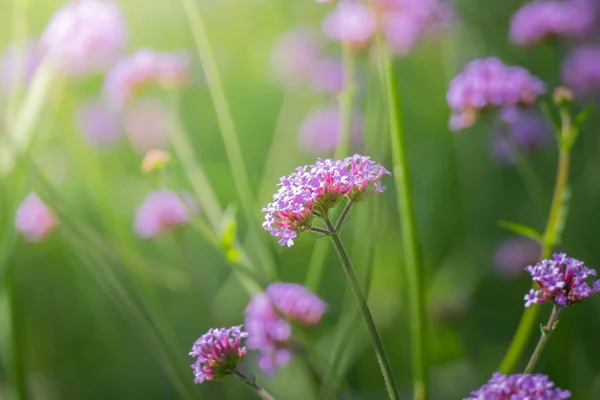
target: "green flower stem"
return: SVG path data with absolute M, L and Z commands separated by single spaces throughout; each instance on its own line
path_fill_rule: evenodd
M 350 148 L 350 140 L 352 129 L 352 117 L 353 100 L 355 95 L 354 70 L 354 59 L 351 48 L 346 44 L 342 44 L 343 69 L 344 87 L 339 96 L 340 102 L 340 118 L 341 134 L 334 156 L 337 159 L 347 156 Z
M 541 336 L 531 357 L 529 361 L 525 370 L 525 373 L 532 373 L 534 370 L 555 328 L 558 321 L 558 317 L 560 312 L 560 306 L 554 305 L 551 315 L 546 325 L 541 328 Z
M 328 218 L 324 217 L 323 219 L 330 233 L 330 237 L 339 257 L 344 271 L 350 284 L 350 288 L 354 296 L 366 325 L 368 330 L 375 353 L 385 382 L 390 400 L 398 400 L 399 396 L 397 387 L 391 366 L 383 345 L 382 341 L 372 316 L 366 299 L 363 293 L 349 257 L 340 238 L 339 233 Z
M 396 183 L 399 211 L 408 288 L 413 376 L 413 399 L 418 400 L 423 400 L 427 398 L 428 367 L 425 349 L 426 319 L 425 320 L 421 254 L 412 197 L 412 190 L 405 139 L 402 128 L 400 103 L 397 88 L 397 84 L 393 67 L 393 60 L 387 48 L 380 44 L 379 48 L 386 93 L 392 147 L 393 173 Z
M 559 155 L 555 187 L 550 211 L 546 228 L 543 236 L 541 256 L 542 259 L 548 258 L 552 253 L 561 236 L 564 219 L 566 212 L 565 197 L 567 192 L 569 171 L 570 167 L 570 151 L 574 140 L 571 140 L 572 129 L 569 116 L 562 115 L 563 123 L 559 140 Z M 522 355 L 531 335 L 539 314 L 540 306 L 535 304 L 526 309 L 521 318 L 517 330 L 500 366 L 498 370 L 503 373 L 508 374 L 514 371 Z
M 343 224 L 348 216 L 355 202 L 354 200 L 348 200 L 348 201 L 337 222 L 335 226 L 335 231 L 338 233 L 343 226 Z
M 261 399 L 268 400 L 275 400 L 275 398 L 269 394 L 266 390 L 257 385 L 254 379 L 251 379 L 238 370 L 237 369 L 234 373 L 242 382 L 253 390 Z

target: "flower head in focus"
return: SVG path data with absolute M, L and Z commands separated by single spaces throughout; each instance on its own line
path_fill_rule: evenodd
M 18 232 L 22 234 L 27 241 L 33 242 L 37 242 L 42 240 L 50 234 L 54 228 L 58 225 L 59 221 L 52 212 L 35 193 L 30 193 L 21 203 L 18 207 L 15 218 L 15 227 Z
M 278 81 L 287 87 L 295 87 L 309 79 L 315 66 L 319 59 L 321 51 L 321 46 L 317 34 L 309 28 L 300 27 L 283 34 L 277 41 L 271 56 L 270 65 Z
M 251 300 L 245 310 L 245 325 L 249 333 L 249 337 L 247 342 L 248 348 L 258 350 L 259 354 L 258 364 L 262 371 L 271 376 L 280 367 L 287 365 L 290 361 L 292 355 L 290 347 L 292 339 L 292 328 L 285 318 L 306 326 L 313 326 L 319 322 L 326 308 L 326 304 L 316 295 L 300 284 L 277 282 L 268 286 L 265 292 L 257 293 Z
M 566 37 L 578 39 L 582 39 L 591 32 L 595 24 L 595 11 L 592 4 L 589 0 L 568 0 L 564 1 L 543 0 L 527 3 L 514 14 L 511 20 L 510 37 L 513 42 L 519 45 L 530 46 L 550 37 Z
M 134 225 L 134 229 L 138 236 L 142 238 L 148 238 L 153 237 L 171 228 L 183 225 L 188 223 L 190 219 L 189 211 L 197 212 L 197 206 L 190 196 L 182 195 L 181 197 L 175 193 L 169 190 L 155 190 L 148 195 L 137 209 L 135 214 Z
M 519 237 L 506 240 L 500 244 L 495 253 L 493 259 L 494 264 L 498 272 L 505 277 L 513 278 L 522 273 L 525 267 L 539 260 L 541 252 L 541 247 L 535 240 Z
M 600 46 L 586 45 L 578 47 L 571 51 L 562 64 L 562 79 L 565 85 L 575 93 L 576 97 L 590 97 L 596 94 L 600 93 Z
M 546 85 L 539 79 L 529 73 L 526 69 L 516 66 L 507 66 L 495 57 L 482 59 L 478 59 L 468 63 L 464 70 L 451 81 L 447 95 L 447 101 L 453 112 L 450 122 L 450 128 L 454 130 L 462 129 L 471 126 L 476 120 L 479 113 L 490 110 L 499 110 L 505 122 L 513 122 L 518 107 L 533 105 L 541 94 L 546 93 Z
M 519 374 L 507 375 L 497 372 L 492 375 L 490 380 L 480 388 L 472 392 L 470 397 L 464 398 L 463 400 L 531 400 L 535 399 L 544 400 L 562 400 L 570 398 L 571 394 L 569 391 L 558 388 L 546 375 L 540 374 Z
M 22 79 L 23 84 L 27 84 L 31 80 L 41 61 L 42 57 L 37 40 L 30 38 L 23 44 L 13 42 L 7 47 L 0 58 L 0 92 L 8 92 L 15 87 L 15 82 L 18 77 Z M 21 71 L 13 70 L 16 65 Z
M 96 148 L 108 147 L 114 144 L 121 138 L 123 128 L 120 115 L 111 108 L 106 105 L 103 100 L 88 100 L 81 104 L 77 109 L 75 115 L 75 122 L 78 129 L 83 135 L 88 143 Z
M 194 375 L 194 383 L 199 384 L 208 381 L 222 379 L 231 374 L 234 373 L 245 357 L 247 351 L 241 342 L 249 336 L 247 332 L 243 331 L 243 325 L 226 328 L 213 328 L 199 338 L 193 345 L 189 355 L 198 359 L 191 365 Z
M 116 60 L 120 52 L 126 44 L 128 35 L 127 28 L 120 6 L 117 2 L 108 0 L 82 0 L 70 2 L 54 14 L 41 37 L 40 44 L 45 54 L 51 58 L 69 73 L 75 76 L 80 76 L 97 72 L 102 72 L 111 66 Z
M 382 165 L 365 156 L 355 155 L 341 160 L 320 159 L 313 165 L 298 167 L 295 173 L 281 178 L 278 191 L 274 194 L 273 201 L 261 210 L 266 213 L 263 228 L 270 231 L 272 235 L 280 238 L 279 244 L 290 247 L 299 233 L 310 229 L 314 217 L 326 216 L 329 210 L 346 198 L 356 202 L 365 196 L 375 192 L 383 192 L 385 188 L 380 181 L 384 174 L 390 174 Z
M 376 20 L 369 7 L 357 0 L 343 0 L 338 2 L 334 9 L 323 21 L 323 30 L 327 36 L 333 40 L 342 42 L 354 47 L 363 47 L 370 41 L 375 32 L 376 26 Z
M 587 279 L 591 276 L 597 276 L 596 271 L 585 266 L 583 262 L 566 256 L 564 253 L 555 253 L 552 259 L 544 260 L 536 264 L 524 268 L 531 276 L 533 281 L 539 285 L 539 290 L 531 289 L 529 293 L 524 296 L 525 308 L 537 303 L 553 302 L 561 307 L 567 307 L 572 305 L 592 296 L 600 290 L 600 280 L 594 281 L 592 287 L 587 283 Z
M 332 154 L 338 146 L 341 131 L 340 127 L 341 123 L 340 115 L 340 111 L 338 107 L 326 107 L 313 110 L 307 115 L 300 125 L 298 133 L 298 141 L 300 147 L 305 153 L 319 155 Z M 359 114 L 355 114 L 352 120 L 352 126 L 349 141 L 353 148 L 359 147 L 362 143 L 362 119 Z

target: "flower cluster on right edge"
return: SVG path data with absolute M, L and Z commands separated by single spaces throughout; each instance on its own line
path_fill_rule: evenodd
M 552 259 L 543 260 L 535 265 L 526 267 L 525 270 L 530 273 L 533 281 L 539 285 L 539 290 L 531 289 L 524 297 L 525 303 L 525 307 L 529 307 L 533 304 L 539 303 L 552 302 L 561 307 L 567 307 L 592 296 L 600 290 L 600 280 L 594 281 L 591 287 L 586 280 L 591 276 L 597 276 L 596 271 L 585 266 L 583 262 L 573 258 L 569 257 L 564 253 L 555 253 Z
M 470 397 L 465 398 L 462 400 L 531 400 L 535 399 L 544 400 L 561 400 L 570 398 L 571 394 L 568 390 L 564 390 L 557 387 L 546 375 L 540 374 L 521 374 L 505 375 L 496 371 L 488 382 L 478 389 L 472 392 Z

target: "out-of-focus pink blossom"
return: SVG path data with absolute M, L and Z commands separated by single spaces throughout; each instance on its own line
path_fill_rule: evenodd
M 344 87 L 345 81 L 343 66 L 343 64 L 340 60 L 331 58 L 326 58 L 318 61 L 315 65 L 310 78 L 311 85 L 314 90 L 318 92 L 334 94 L 341 92 Z
M 30 193 L 21 203 L 17 210 L 15 220 L 15 227 L 18 232 L 22 234 L 27 241 L 35 242 L 40 241 L 49 235 L 59 222 L 52 212 L 35 193 Z
M 33 76 L 41 61 L 42 57 L 37 41 L 31 38 L 22 44 L 12 43 L 7 47 L 0 58 L 0 91 L 9 92 L 14 87 L 17 76 L 22 80 L 23 84 L 27 84 Z M 19 74 L 12 69 L 17 65 L 21 70 Z
M 499 162 L 505 164 L 515 164 L 517 157 L 516 150 L 517 150 L 527 155 L 535 149 L 544 147 L 549 143 L 552 136 L 552 127 L 544 117 L 536 112 L 530 112 L 522 110 L 518 112 L 514 121 L 506 126 L 506 132 L 494 132 L 494 136 L 492 144 L 492 152 L 495 159 Z
M 541 248 L 539 244 L 533 240 L 519 237 L 507 240 L 501 243 L 494 254 L 493 261 L 498 273 L 508 278 L 514 278 L 523 272 L 525 267 L 529 265 L 534 264 L 538 261 L 541 253 Z
M 576 97 L 590 97 L 600 93 L 600 46 L 586 45 L 574 49 L 567 57 L 564 61 L 562 67 L 562 79 L 565 85 L 575 93 Z
M 326 35 L 334 40 L 342 42 L 354 47 L 361 47 L 365 45 L 370 41 L 374 34 L 376 26 L 376 21 L 375 17 L 369 8 L 361 2 L 356 0 L 342 0 L 337 3 L 335 8 L 323 21 L 323 29 Z
M 298 137 L 299 146 L 306 153 L 317 155 L 325 155 L 333 153 L 338 145 L 340 137 L 341 115 L 338 107 L 326 107 L 313 110 L 305 117 L 299 128 Z M 362 143 L 363 123 L 361 115 L 355 114 L 352 119 L 352 128 L 350 134 L 349 142 L 353 148 L 359 147 Z
M 306 81 L 310 76 L 315 66 L 319 59 L 321 51 L 321 46 L 317 34 L 309 28 L 302 27 L 290 31 L 281 36 L 277 41 L 271 56 L 270 65 L 278 80 L 284 85 L 288 87 L 294 87 Z
M 197 212 L 197 206 L 193 201 L 191 197 L 183 195 L 183 199 L 175 193 L 169 190 L 157 190 L 150 193 L 136 210 L 134 222 L 134 229 L 137 235 L 142 238 L 148 238 L 156 236 L 172 228 L 183 225 L 188 223 L 190 219 L 190 211 Z
M 119 5 L 116 1 L 102 0 L 81 0 L 70 2 L 54 14 L 42 35 L 40 41 L 41 46 L 45 54 L 50 57 L 69 73 L 75 76 L 79 76 L 106 70 L 116 61 L 120 52 L 126 45 L 128 33 L 126 23 Z
M 162 101 L 157 98 L 145 97 L 129 104 L 124 113 L 124 126 L 126 134 L 134 150 L 142 154 L 154 149 L 163 149 L 167 147 L 169 123 L 168 111 Z
M 94 147 L 104 148 L 112 146 L 121 138 L 123 130 L 120 115 L 107 105 L 101 99 L 88 100 L 81 104 L 76 111 L 75 120 L 77 128 L 83 135 L 88 143 Z

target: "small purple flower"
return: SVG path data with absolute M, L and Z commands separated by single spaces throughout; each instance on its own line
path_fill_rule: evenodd
M 468 127 L 474 123 L 478 114 L 484 111 L 498 109 L 506 118 L 510 115 L 514 116 L 514 110 L 521 106 L 531 106 L 536 102 L 538 97 L 546 91 L 546 85 L 540 80 L 529 73 L 526 69 L 516 66 L 507 66 L 495 57 L 479 59 L 469 62 L 464 70 L 450 82 L 447 98 L 448 104 L 453 110 L 453 115 L 450 120 L 450 129 L 457 130 Z
M 0 59 L 0 91 L 9 92 L 14 87 L 16 78 L 19 74 L 12 70 L 17 64 L 21 71 L 23 84 L 25 85 L 31 80 L 41 61 L 42 57 L 37 41 L 34 39 L 30 38 L 23 44 L 12 43 L 5 49 Z M 16 65 L 15 60 L 18 60 Z
M 271 68 L 274 72 L 278 80 L 286 87 L 295 87 L 309 79 L 319 59 L 321 51 L 321 46 L 317 34 L 309 28 L 302 27 L 293 30 L 286 33 L 279 38 L 276 43 L 271 58 Z
M 472 392 L 470 397 L 467 397 L 462 400 L 563 400 L 571 397 L 571 393 L 567 390 L 559 389 L 546 375 L 540 374 L 519 374 L 507 375 L 497 372 L 492 375 L 490 380 L 480 388 Z
M 247 352 L 246 348 L 242 344 L 242 340 L 248 337 L 248 333 L 243 330 L 243 325 L 226 328 L 211 328 L 207 333 L 203 335 L 194 343 L 189 355 L 198 359 L 191 365 L 194 375 L 194 383 L 200 384 L 206 381 L 210 381 L 224 378 L 230 374 L 234 373 L 245 357 Z
M 142 98 L 129 104 L 123 115 L 125 132 L 133 149 L 142 154 L 155 149 L 162 149 L 166 148 L 168 140 L 168 131 L 169 127 L 168 110 L 161 100 L 157 98 Z
M 281 178 L 278 191 L 274 194 L 273 201 L 261 210 L 266 213 L 263 228 L 275 236 L 280 238 L 279 244 L 291 247 L 298 234 L 310 228 L 314 216 L 326 215 L 329 209 L 340 203 L 344 197 L 357 201 L 374 192 L 383 192 L 385 188 L 380 181 L 384 174 L 390 174 L 382 165 L 373 161 L 368 157 L 357 155 L 340 160 L 320 159 L 313 165 L 298 167 L 295 173 Z
M 525 270 L 530 273 L 533 281 L 539 285 L 539 290 L 532 289 L 525 297 L 525 307 L 538 303 L 553 302 L 562 307 L 567 307 L 579 302 L 594 295 L 600 288 L 600 281 L 596 280 L 591 288 L 586 280 L 591 276 L 596 276 L 596 271 L 585 266 L 583 262 L 566 256 L 564 253 L 555 253 L 552 259 L 544 260 L 536 264 L 526 267 Z
M 318 61 L 314 66 L 310 76 L 310 82 L 313 89 L 317 92 L 335 94 L 340 93 L 344 87 L 345 81 L 343 66 L 342 62 L 338 59 L 326 58 Z
M 323 21 L 323 30 L 327 36 L 333 40 L 342 42 L 354 47 L 363 47 L 370 41 L 375 32 L 376 26 L 376 22 L 375 17 L 369 8 L 361 2 L 357 0 L 342 0 L 337 3 L 335 8 Z
M 600 46 L 586 45 L 574 49 L 565 59 L 562 66 L 562 80 L 568 88 L 574 91 L 577 97 L 589 97 L 600 92 Z
M 312 326 L 318 323 L 326 309 L 326 304 L 316 295 L 301 285 L 293 283 L 276 282 L 268 286 L 265 292 L 258 293 L 252 298 L 245 311 L 245 322 L 249 335 L 247 343 L 249 348 L 259 350 L 259 367 L 266 373 L 271 375 L 280 367 L 287 365 L 292 357 L 290 346 L 292 339 L 292 328 L 285 318 L 302 324 L 306 326 Z
M 327 107 L 313 110 L 307 115 L 299 127 L 298 136 L 299 147 L 305 152 L 310 154 L 321 155 L 330 154 L 334 152 L 338 145 L 340 137 L 340 131 L 341 119 L 339 107 Z M 352 119 L 352 129 L 350 135 L 349 141 L 353 148 L 361 147 L 362 142 L 362 136 L 363 132 L 362 125 L 363 121 L 360 115 L 355 114 Z
M 137 209 L 135 214 L 134 225 L 134 229 L 138 236 L 142 238 L 150 238 L 174 227 L 183 225 L 188 223 L 190 219 L 190 211 L 197 212 L 197 206 L 190 196 L 184 196 L 185 202 L 175 193 L 169 190 L 155 190 L 148 195 Z
M 37 242 L 42 240 L 50 234 L 59 222 L 52 212 L 35 193 L 30 193 L 21 203 L 18 207 L 15 218 L 15 227 L 18 232 L 22 234 L 27 241 L 33 242 Z
M 83 135 L 88 143 L 95 147 L 102 148 L 112 146 L 121 138 L 123 129 L 120 115 L 105 104 L 102 100 L 95 99 L 93 100 L 88 100 L 81 104 L 76 111 L 75 116 L 75 121 L 77 128 Z
M 113 1 L 95 0 L 82 0 L 70 2 L 54 14 L 42 35 L 40 41 L 41 46 L 45 54 L 55 60 L 61 67 L 74 76 L 80 76 L 96 72 L 102 72 L 112 65 L 127 42 L 127 27 L 119 4 Z
M 494 264 L 498 272 L 504 276 L 509 278 L 513 278 L 522 273 L 524 267 L 537 262 L 540 257 L 541 249 L 540 245 L 536 241 L 526 238 L 519 237 L 504 241 L 498 248 L 495 253 L 493 258 Z
M 586 37 L 592 30 L 595 24 L 595 11 L 589 0 L 547 1 L 542 0 L 528 3 L 521 7 L 512 17 L 510 29 L 510 37 L 513 42 L 519 45 L 529 46 L 551 37 L 565 37 L 579 39 Z

